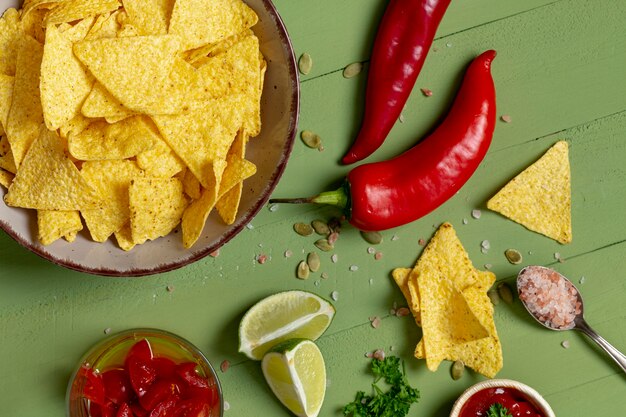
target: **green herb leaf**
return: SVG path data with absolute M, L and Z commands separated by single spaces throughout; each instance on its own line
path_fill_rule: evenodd
M 373 393 L 370 397 L 361 391 L 357 392 L 355 400 L 344 407 L 343 412 L 345 416 L 360 417 L 401 417 L 406 416 L 412 404 L 418 402 L 419 398 L 419 391 L 408 384 L 404 369 L 404 364 L 398 357 L 390 356 L 383 360 L 373 359 L 371 365 L 371 370 L 375 378 L 373 385 L 372 383 Z M 389 386 L 388 392 L 384 392 L 377 384 L 382 378 Z
M 495 403 L 490 406 L 490 407 L 488 411 L 487 417 L 513 417 L 509 412 L 507 408 L 506 408 L 500 403 Z

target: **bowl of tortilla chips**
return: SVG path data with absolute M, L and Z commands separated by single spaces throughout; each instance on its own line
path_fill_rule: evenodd
M 294 55 L 285 27 L 270 0 L 101 0 L 26 0 L 19 9 L 16 1 L 0 0 L 0 93 L 0 227 L 24 247 L 57 264 L 78 271 L 107 276 L 142 276 L 176 269 L 211 254 L 241 231 L 264 205 L 283 172 L 294 142 L 299 112 L 299 84 Z

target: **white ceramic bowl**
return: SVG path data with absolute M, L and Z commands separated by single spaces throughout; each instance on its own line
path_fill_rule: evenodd
M 450 417 L 459 417 L 461 410 L 470 397 L 471 397 L 476 393 L 484 389 L 501 387 L 508 388 L 513 388 L 523 393 L 530 403 L 534 405 L 545 417 L 555 417 L 554 412 L 544 398 L 535 390 L 527 385 L 517 381 L 506 379 L 490 379 L 478 383 L 468 388 L 456 401 L 450 414 Z
M 94 274 L 110 276 L 142 276 L 173 270 L 203 258 L 229 241 L 246 226 L 265 204 L 283 172 L 292 148 L 297 128 L 299 109 L 299 81 L 293 49 L 282 21 L 270 0 L 245 0 L 258 14 L 259 22 L 253 29 L 260 40 L 260 48 L 268 63 L 262 99 L 262 133 L 249 142 L 246 157 L 257 165 L 257 174 L 244 182 L 244 191 L 238 216 L 233 225 L 226 226 L 214 212 L 209 216 L 203 232 L 197 243 L 190 250 L 183 247 L 179 232 L 136 247 L 131 252 L 124 252 L 110 239 L 104 244 L 91 241 L 85 229 L 71 245 L 61 239 L 48 246 L 41 245 L 36 238 L 36 211 L 9 207 L 0 200 L 0 227 L 21 245 L 51 262 L 71 269 Z M 0 13 L 22 2 L 14 0 L 0 0 Z M 0 186 L 0 199 L 7 192 Z

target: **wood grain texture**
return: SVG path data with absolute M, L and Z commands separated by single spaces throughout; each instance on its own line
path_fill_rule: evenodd
M 393 303 L 403 304 L 403 297 L 389 276 L 393 267 L 413 265 L 420 254 L 419 238 L 428 239 L 440 223 L 450 220 L 477 268 L 489 264 L 499 280 L 511 284 L 520 267 L 509 264 L 502 253 L 509 248 L 518 249 L 524 256 L 523 264 L 551 265 L 580 285 L 589 324 L 618 348 L 626 352 L 626 256 L 626 81 L 626 4 L 621 0 L 571 0 L 549 1 L 458 0 L 452 3 L 404 113 L 404 123 L 397 124 L 385 145 L 367 160 L 387 159 L 410 146 L 434 127 L 452 101 L 465 67 L 476 54 L 490 47 L 499 51 L 493 70 L 498 96 L 499 114 L 510 114 L 512 123 L 498 122 L 492 147 L 481 167 L 457 195 L 433 213 L 409 225 L 383 233 L 382 259 L 377 262 L 367 250 L 369 246 L 352 227 L 344 226 L 334 252 L 321 254 L 322 268 L 305 282 L 295 279 L 296 266 L 314 247 L 315 236 L 301 237 L 292 232 L 292 223 L 336 216 L 335 209 L 306 206 L 281 206 L 275 213 L 265 209 L 214 258 L 208 258 L 177 271 L 139 279 L 99 278 L 61 269 L 24 250 L 3 233 L 0 239 L 0 391 L 7 400 L 0 403 L 0 415 L 17 416 L 63 415 L 65 387 L 70 374 L 83 352 L 102 337 L 106 328 L 116 331 L 138 326 L 162 328 L 189 338 L 217 365 L 226 358 L 233 363 L 229 371 L 220 376 L 230 409 L 225 416 L 289 416 L 264 383 L 259 364 L 237 354 L 237 326 L 247 308 L 264 296 L 287 289 L 305 289 L 329 298 L 332 291 L 338 291 L 336 319 L 318 343 L 327 363 L 329 386 L 321 416 L 339 416 L 341 407 L 371 383 L 365 353 L 381 347 L 406 359 L 410 381 L 421 390 L 422 398 L 409 415 L 446 417 L 456 396 L 481 377 L 468 371 L 460 381 L 451 380 L 447 362 L 434 374 L 411 355 L 421 333 L 409 316 L 401 319 L 388 316 Z M 311 150 L 298 141 L 274 197 L 311 195 L 336 185 L 350 168 L 337 164 L 359 126 L 366 72 L 348 81 L 340 74 L 344 66 L 355 61 L 367 62 L 375 27 L 385 3 L 377 0 L 308 1 L 276 0 L 298 53 L 310 52 L 316 64 L 302 83 L 301 127 L 321 134 L 325 151 Z M 551 332 L 536 325 L 517 300 L 513 305 L 498 304 L 495 319 L 503 345 L 505 366 L 498 376 L 523 381 L 544 394 L 559 416 L 591 416 L 626 415 L 623 395 L 626 378 L 608 358 L 580 334 Z M 487 198 L 561 138 L 571 144 L 573 244 L 563 246 L 485 209 Z M 383 318 L 381 327 L 373 330 L 367 318 L 378 315 Z M 429 99 L 419 93 L 417 87 L 429 87 L 434 93 Z M 481 253 L 480 242 L 486 239 L 492 244 L 487 254 Z M 482 209 L 480 220 L 471 218 L 472 209 Z M 269 256 L 265 265 L 255 261 L 260 253 Z M 563 339 L 571 342 L 568 350 L 560 346 Z M 560 253 L 565 262 L 556 262 L 554 253 Z M 331 253 L 339 255 L 336 263 L 331 262 Z

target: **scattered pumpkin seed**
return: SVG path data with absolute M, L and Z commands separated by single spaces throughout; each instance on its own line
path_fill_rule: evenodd
M 310 269 L 306 261 L 302 261 L 298 264 L 297 271 L 297 277 L 300 279 L 305 280 L 309 278 Z
M 329 243 L 328 239 L 319 239 L 314 243 L 317 248 L 325 252 L 328 252 L 334 249 L 333 245 Z
M 306 76 L 311 70 L 313 65 L 313 61 L 309 53 L 303 53 L 300 57 L 298 63 L 299 72 Z
M 330 232 L 330 230 L 328 226 L 324 221 L 317 219 L 312 221 L 311 225 L 316 233 L 319 235 L 327 236 Z
M 508 284 L 502 282 L 498 284 L 497 289 L 499 297 L 506 303 L 508 304 L 512 304 L 513 302 L 513 294 L 511 289 Z
M 456 360 L 453 364 L 451 368 L 451 375 L 453 380 L 459 380 L 463 375 L 465 368 L 465 367 L 464 363 L 460 360 Z
M 410 311 L 407 307 L 402 307 L 396 310 L 396 316 L 399 317 L 404 317 L 409 315 Z
M 350 64 L 344 68 L 343 73 L 344 78 L 348 79 L 353 77 L 357 75 L 361 72 L 363 68 L 363 64 L 360 62 L 356 62 Z
M 311 272 L 316 272 L 319 270 L 321 262 L 320 259 L 319 255 L 315 252 L 310 252 L 307 256 L 307 263 L 309 268 Z
M 521 263 L 522 261 L 522 254 L 518 251 L 514 249 L 507 249 L 505 252 L 505 256 L 509 263 L 516 265 Z
M 303 130 L 301 133 L 301 139 L 306 146 L 313 149 L 319 149 L 321 146 L 321 137 L 317 134 L 309 130 Z
M 374 231 L 360 231 L 361 235 L 365 241 L 371 244 L 376 245 L 381 243 L 383 239 L 382 235 L 378 232 Z
M 300 235 L 303 236 L 308 236 L 312 234 L 313 233 L 313 229 L 309 224 L 303 223 L 295 223 L 293 226 L 295 232 Z
M 497 290 L 492 288 L 487 293 L 487 294 L 491 301 L 494 306 L 496 306 L 499 304 L 500 300 L 500 298 Z

